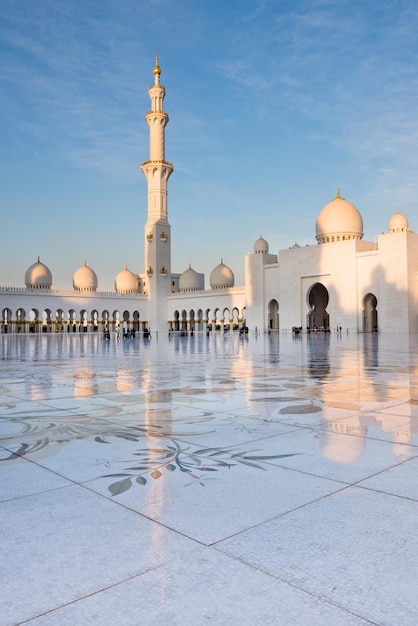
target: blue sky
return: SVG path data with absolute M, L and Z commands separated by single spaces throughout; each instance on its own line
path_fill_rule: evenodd
M 221 259 L 234 271 L 237 285 L 244 281 L 244 256 L 261 233 L 274 253 L 293 244 L 315 244 L 315 219 L 341 186 L 341 195 L 355 204 L 363 216 L 365 239 L 373 241 L 387 226 L 389 218 L 398 209 L 408 217 L 411 228 L 418 230 L 418 3 L 408 0 L 0 0 L 0 131 L 2 243 L 0 249 L 0 284 L 24 286 L 24 271 L 40 256 L 53 273 L 53 288 L 71 288 L 73 274 L 85 261 L 97 272 L 100 290 L 113 289 L 115 275 L 127 265 L 132 271 L 143 272 L 144 227 L 147 207 L 146 180 L 139 166 L 149 155 L 149 137 L 144 115 L 149 109 L 148 87 L 152 83 L 155 52 L 159 54 L 170 122 L 166 128 L 166 158 L 174 163 L 174 172 L 169 182 L 168 212 L 172 230 L 172 269 L 178 273 L 191 266 L 208 276 Z

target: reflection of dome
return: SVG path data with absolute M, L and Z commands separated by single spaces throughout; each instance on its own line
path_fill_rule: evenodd
M 210 285 L 212 289 L 228 288 L 234 286 L 234 275 L 232 271 L 228 266 L 224 265 L 223 261 L 221 259 L 221 263 L 212 270 L 210 277 Z
M 389 232 L 393 232 L 408 231 L 409 227 L 408 219 L 398 211 L 390 218 L 389 223 Z
M 200 281 L 199 276 L 197 272 L 191 268 L 191 265 L 189 265 L 189 268 L 184 271 L 181 275 L 179 279 L 179 291 L 194 291 L 200 289 Z
M 37 262 L 31 265 L 28 269 L 25 274 L 25 284 L 27 288 L 38 289 L 50 289 L 52 284 L 52 276 L 51 272 L 47 266 L 40 262 L 39 256 Z
M 260 236 L 257 240 L 254 245 L 254 253 L 263 254 L 267 254 L 269 250 L 269 246 L 267 241 Z
M 75 273 L 73 277 L 73 286 L 75 290 L 80 291 L 95 292 L 97 288 L 98 283 L 96 274 L 92 269 L 87 266 L 86 262 L 84 262 L 84 266 L 80 267 Z
M 139 281 L 137 276 L 131 271 L 126 267 L 116 276 L 115 283 L 115 288 L 118 293 L 138 293 L 139 289 Z
M 316 238 L 319 243 L 325 243 L 345 240 L 350 239 L 362 239 L 363 233 L 363 220 L 357 208 L 345 199 L 341 198 L 339 188 L 336 198 L 322 208 L 318 216 L 316 222 Z

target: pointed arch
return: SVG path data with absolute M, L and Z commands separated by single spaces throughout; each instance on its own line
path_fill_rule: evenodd
M 378 332 L 378 322 L 377 299 L 373 293 L 369 293 L 364 296 L 363 301 L 363 308 L 362 312 L 363 324 L 363 332 Z
M 321 283 L 317 282 L 310 287 L 307 293 L 307 303 L 309 308 L 307 316 L 307 328 L 310 330 L 314 330 L 319 329 L 328 330 L 330 326 L 329 312 L 326 310 L 329 303 L 329 293 L 325 286 Z
M 276 299 L 272 299 L 268 304 L 268 330 L 279 330 L 279 305 Z

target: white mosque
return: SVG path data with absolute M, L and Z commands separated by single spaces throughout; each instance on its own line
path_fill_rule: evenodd
M 150 156 L 141 166 L 148 183 L 148 209 L 145 227 L 145 268 L 141 274 L 125 268 L 115 277 L 115 292 L 99 292 L 97 275 L 86 263 L 74 273 L 72 290 L 54 290 L 51 270 L 39 259 L 25 271 L 25 287 L 0 287 L 0 333 L 97 332 L 120 329 L 193 332 L 213 330 L 287 331 L 297 327 L 307 331 L 341 328 L 350 332 L 418 332 L 418 236 L 409 227 L 407 218 L 397 211 L 389 220 L 388 231 L 378 236 L 376 244 L 363 240 L 363 220 L 357 208 L 338 193 L 319 213 L 316 220 L 316 245 L 296 245 L 272 255 L 266 240 L 261 237 L 254 243 L 254 251 L 245 256 L 245 285 L 235 287 L 233 271 L 222 262 L 213 269 L 209 278 L 210 289 L 205 289 L 205 277 L 190 266 L 181 274 L 172 273 L 171 264 L 171 232 L 167 209 L 167 184 L 173 169 L 172 163 L 165 160 L 165 128 L 169 118 L 162 108 L 166 90 L 160 83 L 161 70 L 157 56 L 154 71 L 154 83 L 149 89 L 152 109 L 145 115 L 150 131 Z

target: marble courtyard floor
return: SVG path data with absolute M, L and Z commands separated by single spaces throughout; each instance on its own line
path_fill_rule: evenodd
M 297 337 L 282 333 L 276 335 L 167 337 L 106 341 L 96 335 L 0 336 L 0 559 L 1 567 L 0 624 L 61 625 L 259 625 L 417 625 L 418 621 L 418 336 L 307 334 Z

